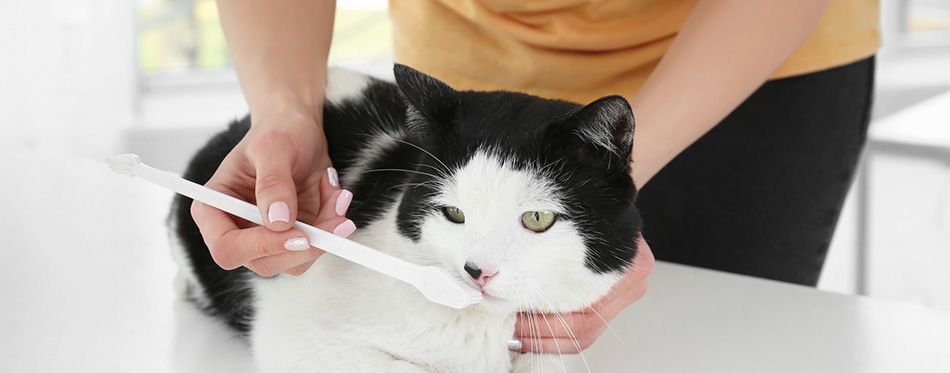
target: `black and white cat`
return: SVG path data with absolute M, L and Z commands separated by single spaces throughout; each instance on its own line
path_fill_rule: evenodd
M 634 205 L 636 190 L 628 169 L 634 125 L 631 109 L 623 97 L 609 95 L 586 106 L 510 92 L 458 91 L 412 68 L 396 65 L 396 85 L 345 70 L 329 70 L 324 118 L 330 156 L 341 177 L 341 184 L 355 195 L 347 216 L 360 228 L 349 238 L 414 263 L 442 267 L 470 284 L 481 280 L 485 301 L 460 311 L 430 302 L 411 286 L 331 255 L 324 255 L 302 276 L 259 277 L 244 268 L 225 272 L 214 263 L 189 213 L 190 199 L 178 196 L 171 219 L 182 251 L 179 256 L 189 299 L 249 339 L 256 363 L 261 371 L 378 372 L 459 372 L 558 371 L 561 359 L 508 352 L 517 312 L 564 313 L 584 309 L 608 292 L 631 264 L 641 223 Z M 193 159 L 184 177 L 199 183 L 207 182 L 224 157 L 250 129 L 247 117 L 212 139 Z

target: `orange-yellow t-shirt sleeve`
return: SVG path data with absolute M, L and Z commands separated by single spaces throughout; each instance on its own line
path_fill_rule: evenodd
M 695 4 L 694 0 L 426 0 L 390 0 L 390 10 L 394 26 L 395 60 L 429 73 L 457 88 L 483 90 L 502 89 L 520 91 L 545 97 L 587 102 L 608 94 L 620 94 L 630 98 L 637 92 L 665 52 Z M 880 43 L 877 0 L 833 0 L 823 18 L 803 44 L 772 78 L 777 78 L 817 71 L 859 60 L 875 53 Z
M 881 44 L 878 0 L 833 0 L 815 28 L 798 49 L 771 78 L 780 78 L 803 74 L 840 66 L 866 58 L 875 54 Z

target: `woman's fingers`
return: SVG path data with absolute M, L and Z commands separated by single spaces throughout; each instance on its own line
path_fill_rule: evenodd
M 339 177 L 335 169 L 330 167 L 320 181 L 320 209 L 317 215 L 316 220 L 317 224 L 323 221 L 337 217 L 345 216 L 348 209 L 353 198 L 352 192 L 340 188 Z
M 229 270 L 242 266 L 256 259 L 289 252 L 309 250 L 309 245 L 306 240 L 306 236 L 302 231 L 293 228 L 282 232 L 274 232 L 265 227 L 258 226 L 242 229 L 238 228 L 234 223 L 228 224 L 222 221 L 226 219 L 230 220 L 229 216 L 222 219 L 215 219 L 207 218 L 204 227 L 199 226 L 212 257 L 217 264 L 224 269 Z M 197 216 L 217 214 L 219 210 L 197 202 L 193 206 L 193 215 Z M 196 221 L 202 218 L 196 217 Z
M 641 236 L 638 240 L 638 252 L 624 276 L 607 294 L 584 311 L 556 315 L 528 313 L 521 314 L 516 324 L 515 337 L 522 341 L 521 352 L 562 353 L 577 353 L 589 347 L 606 329 L 610 321 L 625 308 L 645 295 L 647 288 L 646 278 L 652 271 L 654 264 L 654 257 L 647 243 Z
M 215 262 L 223 268 L 228 270 L 244 266 L 263 276 L 271 276 L 294 268 L 291 274 L 302 274 L 315 260 L 323 252 L 310 246 L 308 237 L 299 229 L 293 228 L 280 232 L 273 231 L 266 227 L 256 226 L 242 229 L 229 214 L 196 201 L 192 206 L 192 214 Z M 355 224 L 343 216 L 353 195 L 347 191 L 337 190 L 329 194 L 319 214 L 322 220 L 314 226 L 318 228 L 345 237 L 355 232 Z M 343 214 L 338 214 L 337 210 L 341 205 Z
M 317 250 L 307 250 L 295 252 L 287 252 L 280 254 L 254 259 L 244 266 L 261 276 L 267 277 L 271 277 L 301 265 L 301 263 L 314 262 L 324 252 Z M 301 275 L 305 270 L 300 272 Z
M 561 354 L 577 354 L 585 350 L 592 345 L 596 338 L 591 338 L 575 339 L 564 337 L 566 338 L 540 338 L 536 339 L 528 338 L 521 339 L 522 343 L 522 348 L 517 352 L 526 353 L 532 352 L 536 353 Z
M 284 251 L 274 254 L 256 258 L 244 265 L 259 275 L 270 277 L 280 273 L 286 273 L 292 275 L 299 275 L 304 273 L 316 260 L 320 256 L 325 252 L 321 249 L 310 246 L 301 251 Z M 343 237 L 347 236 L 353 232 L 348 227 L 355 227 L 352 222 L 344 217 L 337 217 L 318 224 L 316 228 L 326 231 L 333 232 Z M 295 227 L 290 231 L 298 231 Z M 267 229 L 262 227 L 257 228 Z
M 307 261 L 303 264 L 297 266 L 284 271 L 282 272 L 292 276 L 299 276 L 306 272 L 315 262 L 317 260 L 315 259 Z
M 320 181 L 320 191 L 321 189 L 320 197 L 322 201 L 330 197 L 333 192 L 342 188 L 341 187 L 338 171 L 333 167 L 329 167 L 321 178 Z

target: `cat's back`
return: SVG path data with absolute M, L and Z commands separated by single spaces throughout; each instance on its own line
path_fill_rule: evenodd
M 342 186 L 355 195 L 346 215 L 359 227 L 363 227 L 378 219 L 391 208 L 415 167 L 416 161 L 423 154 L 406 128 L 407 104 L 398 87 L 393 83 L 348 70 L 331 68 L 328 72 L 324 113 L 324 132 L 327 138 L 329 155 L 340 176 Z
M 328 71 L 323 122 L 330 157 L 342 180 L 343 187 L 353 192 L 355 196 L 347 215 L 358 226 L 364 226 L 379 218 L 396 198 L 397 190 L 391 187 L 404 183 L 405 172 L 373 172 L 380 169 L 406 169 L 413 152 L 403 143 L 406 112 L 404 100 L 395 84 L 355 72 L 331 67 Z M 175 198 L 169 220 L 175 244 L 174 254 L 186 279 L 183 291 L 187 297 L 208 313 L 225 321 L 231 328 L 243 333 L 249 332 L 255 315 L 253 278 L 258 277 L 244 267 L 228 271 L 221 269 L 214 261 L 190 213 L 191 199 L 180 195 Z M 229 124 L 226 129 L 214 136 L 195 154 L 183 174 L 184 178 L 200 184 L 207 183 L 227 155 L 243 138 L 251 128 L 250 115 Z

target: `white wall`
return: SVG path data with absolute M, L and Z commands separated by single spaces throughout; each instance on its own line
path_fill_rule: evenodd
M 132 124 L 136 80 L 135 63 L 135 2 L 128 0 L 29 0 L 29 1 L 0 1 L 0 112 L 5 123 L 0 128 L 0 142 L 22 144 L 35 148 L 55 150 L 85 156 L 100 157 L 113 153 L 124 129 Z
M 883 45 L 877 55 L 877 71 L 871 124 L 872 128 L 881 120 L 928 99 L 950 90 L 950 47 L 909 48 L 899 28 L 900 0 L 881 0 L 881 13 Z M 889 230 L 863 237 L 868 247 L 861 248 L 858 209 L 859 202 L 853 187 L 837 228 L 818 287 L 825 290 L 847 293 L 856 293 L 862 290 L 858 280 L 862 269 L 858 265 L 859 251 L 864 250 L 865 254 L 873 256 L 869 251 L 876 245 L 880 248 L 880 242 L 897 239 L 905 233 Z M 904 286 L 899 273 L 923 268 L 900 267 L 888 268 L 884 267 L 864 268 L 868 272 L 868 284 L 864 284 L 864 292 L 885 286 L 880 281 L 891 282 L 891 286 Z M 872 189 L 889 189 L 900 186 L 896 181 L 905 174 L 902 168 L 918 166 L 912 160 L 899 167 L 875 165 L 872 172 L 875 176 L 868 187 Z M 871 199 L 868 207 L 870 220 L 892 214 L 893 207 L 879 206 L 881 199 Z M 933 177 L 941 177 L 937 169 L 931 169 Z M 880 292 L 869 292 L 875 296 L 881 296 Z M 888 294 L 888 298 L 899 299 Z M 922 251 L 929 247 L 920 247 Z

